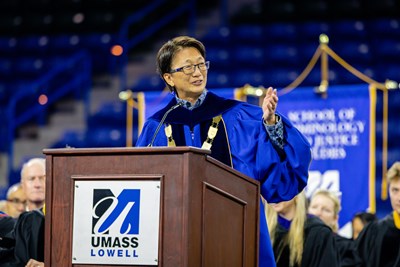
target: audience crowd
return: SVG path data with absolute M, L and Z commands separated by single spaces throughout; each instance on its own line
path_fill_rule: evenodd
M 44 158 L 32 158 L 23 165 L 21 171 L 21 182 L 11 186 L 7 193 L 7 198 L 4 203 L 0 208 L 0 267 L 5 267 L 44 266 L 44 215 L 45 193 L 45 183 L 46 171 Z

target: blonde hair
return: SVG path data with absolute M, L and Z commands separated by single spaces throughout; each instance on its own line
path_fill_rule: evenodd
M 325 196 L 326 197 L 331 200 L 334 204 L 334 209 L 333 211 L 336 218 L 338 218 L 340 210 L 341 210 L 341 204 L 339 198 L 336 193 L 327 189 L 324 189 L 320 188 L 315 191 L 310 199 L 310 203 L 313 199 L 313 198 L 319 195 Z M 338 230 L 339 226 L 337 220 L 336 223 L 333 225 L 328 225 L 332 230 L 332 231 L 336 233 Z
M 387 182 L 390 183 L 394 180 L 396 180 L 400 179 L 400 161 L 397 161 L 391 166 L 387 173 Z
M 284 247 L 288 245 L 290 254 L 289 259 L 290 266 L 294 266 L 296 264 L 300 266 L 302 260 L 304 244 L 304 230 L 307 217 L 306 206 L 306 198 L 303 190 L 296 196 L 292 200 L 295 206 L 295 215 L 291 223 L 289 231 L 282 244 L 279 248 L 278 255 L 276 260 L 278 261 Z M 266 202 L 265 209 L 267 220 L 268 227 L 272 245 L 276 242 L 275 235 L 278 223 L 278 213 L 270 206 Z

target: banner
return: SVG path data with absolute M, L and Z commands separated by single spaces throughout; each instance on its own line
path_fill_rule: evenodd
M 374 166 L 375 147 L 374 143 L 375 137 L 375 90 L 365 85 L 344 85 L 340 86 L 330 86 L 326 99 L 315 93 L 313 87 L 298 88 L 285 95 L 279 97 L 278 111 L 289 118 L 293 123 L 307 138 L 311 144 L 313 160 L 310 166 L 309 182 L 306 189 L 306 193 L 308 197 L 318 188 L 328 189 L 337 193 L 341 202 L 342 209 L 339 214 L 339 228 L 349 223 L 356 212 L 369 210 L 374 211 L 375 207 Z

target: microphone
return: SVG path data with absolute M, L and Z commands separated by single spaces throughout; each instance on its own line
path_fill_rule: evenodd
M 183 102 L 179 102 L 173 106 L 168 110 L 166 111 L 157 127 L 151 141 L 148 145 L 148 147 L 152 147 L 156 137 L 167 116 L 170 112 L 179 107 L 183 105 Z

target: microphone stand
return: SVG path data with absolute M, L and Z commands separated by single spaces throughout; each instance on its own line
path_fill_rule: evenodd
M 181 101 L 173 106 L 166 112 L 165 113 L 162 118 L 156 129 L 151 141 L 148 145 L 147 147 L 152 147 L 156 137 L 167 116 L 170 112 L 179 107 L 183 105 L 183 104 Z

